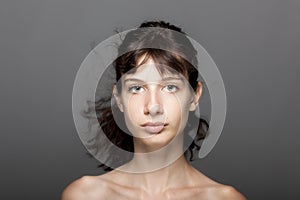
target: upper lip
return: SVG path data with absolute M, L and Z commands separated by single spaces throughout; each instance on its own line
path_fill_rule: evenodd
M 160 122 L 149 122 L 142 124 L 142 126 L 164 126 L 167 124 Z

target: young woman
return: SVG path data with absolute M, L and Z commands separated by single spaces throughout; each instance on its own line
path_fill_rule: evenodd
M 137 30 L 129 31 L 119 48 L 119 56 L 114 63 L 116 78 L 116 82 L 112 88 L 112 92 L 117 110 L 115 111 L 110 107 L 104 107 L 103 99 L 96 104 L 96 110 L 100 126 L 108 139 L 117 147 L 132 153 L 129 157 L 110 154 L 102 165 L 104 169 L 111 172 L 98 176 L 85 176 L 75 181 L 65 189 L 62 196 L 62 200 L 132 199 L 219 199 L 242 200 L 246 198 L 230 186 L 223 185 L 210 179 L 190 165 L 187 158 L 189 154 L 191 160 L 195 151 L 199 150 L 198 140 L 204 139 L 208 128 L 206 121 L 196 117 L 195 113 L 202 94 L 202 83 L 197 81 L 198 77 L 196 51 L 179 27 L 160 21 L 144 22 Z M 99 151 L 104 148 L 109 152 L 109 145 L 104 146 L 96 142 L 93 146 Z M 187 142 L 187 133 L 194 130 L 195 134 L 192 142 Z

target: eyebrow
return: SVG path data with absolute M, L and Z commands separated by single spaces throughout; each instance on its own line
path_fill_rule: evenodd
M 180 77 L 164 77 L 160 82 L 170 81 L 174 80 L 184 82 L 184 78 Z M 129 78 L 124 80 L 124 84 L 127 82 L 135 82 L 144 83 L 144 81 L 140 79 L 134 78 Z

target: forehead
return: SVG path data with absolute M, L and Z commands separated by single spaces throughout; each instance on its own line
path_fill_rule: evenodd
M 141 65 L 123 75 L 122 79 L 124 80 L 129 79 L 137 79 L 141 80 L 145 82 L 158 82 L 163 80 L 167 78 L 168 79 L 181 80 L 182 82 L 185 78 L 180 73 L 168 66 L 162 64 L 156 63 L 155 63 L 153 59 L 149 58 L 148 60 Z M 138 64 L 142 63 L 140 61 Z

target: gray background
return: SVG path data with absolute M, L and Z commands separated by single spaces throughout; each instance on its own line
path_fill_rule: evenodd
M 203 45 L 213 58 L 219 68 L 224 80 L 228 101 L 228 111 L 224 129 L 219 141 L 209 156 L 193 163 L 197 168 L 210 177 L 222 183 L 233 185 L 250 199 L 299 199 L 299 171 L 300 167 L 299 154 L 299 100 L 300 73 L 299 39 L 300 1 L 264 0 L 243 1 L 239 0 L 174 1 L 120 1 L 112 0 L 108 1 L 42 0 L 13 1 L 2 0 L 0 6 L 0 50 L 1 134 L 0 146 L 1 164 L 0 199 L 59 199 L 62 190 L 72 181 L 83 175 L 89 174 L 93 175 L 103 173 L 97 167 L 97 162 L 85 155 L 85 149 L 77 135 L 72 117 L 71 102 L 72 89 L 77 70 L 93 44 L 101 41 L 112 35 L 116 28 L 124 30 L 135 27 L 145 20 L 162 19 L 180 26 L 193 38 Z

